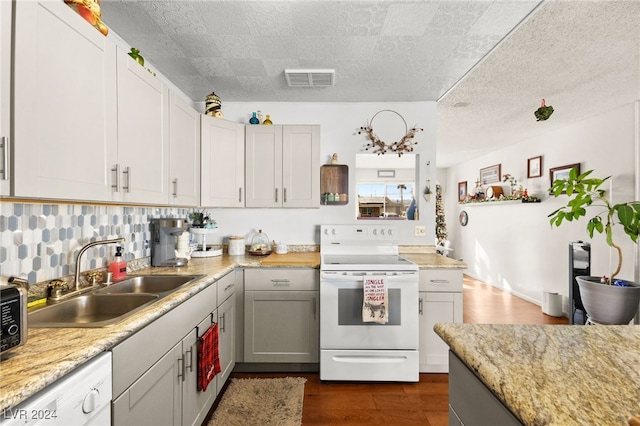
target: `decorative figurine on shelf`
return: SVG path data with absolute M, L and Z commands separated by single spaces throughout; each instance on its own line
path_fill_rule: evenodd
M 265 120 L 261 123 L 264 125 L 271 125 L 273 124 L 270 118 L 270 116 L 271 115 L 267 114 Z
M 214 117 L 223 118 L 221 107 L 221 101 L 219 97 L 213 92 L 207 96 L 205 102 L 205 115 L 214 116 Z M 216 115 L 219 110 L 220 114 Z
M 257 117 L 259 121 L 259 124 L 262 124 L 264 120 L 264 118 L 262 113 L 259 109 L 257 112 Z
M 108 27 L 101 21 L 100 0 L 64 0 L 65 4 L 66 4 L 105 36 L 108 34 Z
M 333 153 L 331 160 L 331 164 L 338 164 L 338 155 L 337 153 Z
M 128 55 L 135 60 L 142 66 L 144 66 L 144 59 L 140 54 L 140 53 L 139 49 L 132 47 L 130 53 L 129 51 Z
M 249 123 L 253 125 L 256 125 L 260 123 L 260 122 L 256 115 L 256 112 L 254 112 L 253 111 L 252 116 L 249 120 Z

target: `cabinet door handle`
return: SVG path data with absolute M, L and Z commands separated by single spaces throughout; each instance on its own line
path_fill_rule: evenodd
M 278 200 L 278 188 L 275 188 L 275 201 L 277 204 Z
M 290 280 L 286 279 L 272 279 L 271 282 L 272 282 L 274 287 L 276 287 L 281 286 L 279 287 L 286 286 L 286 287 L 290 286 Z
M 127 166 L 123 171 L 123 175 L 126 175 L 126 186 L 123 185 L 122 190 L 123 188 L 123 191 L 128 193 L 132 191 L 130 190 L 131 184 L 131 178 L 130 167 Z
M 450 283 L 450 281 L 445 279 L 431 279 L 430 282 L 438 284 L 445 284 Z
M 419 298 L 419 315 L 423 315 L 423 299 L 421 298 Z
M 313 305 L 312 307 L 312 311 L 314 320 L 316 319 L 317 309 L 317 299 L 314 297 L 312 300 Z
M 9 162 L 9 138 L 4 136 L 0 138 L 0 143 L 2 150 L 3 154 L 2 169 L 2 180 L 9 180 L 8 166 Z
M 230 284 L 224 288 L 224 290 L 225 292 L 231 289 L 235 286 L 235 283 L 232 283 Z
M 185 379 L 186 372 L 185 367 L 184 356 L 181 356 L 178 360 L 179 365 L 178 370 L 178 378 L 181 378 L 183 382 Z
M 225 332 L 226 323 L 225 314 L 224 312 L 221 317 L 220 315 L 220 321 L 222 324 L 220 328 L 221 333 L 222 332 Z
M 286 203 L 287 201 L 287 190 L 285 187 L 283 190 L 283 202 Z
M 189 363 L 188 367 L 185 362 L 185 371 L 187 367 L 191 373 L 192 371 L 193 373 L 193 346 L 192 346 L 185 352 L 189 354 Z M 183 377 L 183 381 L 185 379 L 184 375 Z
M 111 186 L 114 192 L 119 192 L 119 165 L 115 164 L 111 171 L 114 172 L 114 182 Z
M 239 199 L 238 197 L 239 202 L 242 202 L 242 187 L 239 187 Z
M 174 198 L 177 198 L 178 186 L 178 179 L 176 178 L 172 180 L 173 188 L 173 192 L 172 194 Z

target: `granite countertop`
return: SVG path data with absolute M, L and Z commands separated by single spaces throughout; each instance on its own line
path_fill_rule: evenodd
M 434 253 L 400 253 L 401 256 L 419 265 L 420 269 L 466 269 L 467 267 L 466 263 Z
M 238 267 L 297 267 L 320 268 L 319 253 L 292 253 L 285 255 L 277 255 L 282 261 L 263 266 L 264 261 L 274 255 L 264 257 L 223 255 L 219 257 L 191 259 L 187 266 L 175 268 L 161 267 L 148 268 L 129 274 L 129 276 L 155 274 L 204 275 L 204 277 L 162 299 L 119 323 L 109 327 L 99 328 L 29 328 L 27 343 L 2 355 L 0 362 L 0 413 L 9 408 L 13 407 L 57 380 L 90 359 L 111 348 L 165 313 L 207 287 L 215 281 Z
M 434 327 L 435 332 L 449 345 L 451 349 L 514 414 L 524 425 L 627 425 L 627 418 L 640 415 L 640 326 L 517 325 L 465 324 L 439 324 Z
M 193 275 L 204 275 L 204 277 L 162 299 L 119 323 L 106 328 L 28 328 L 28 343 L 2 355 L 0 362 L 0 413 L 5 410 L 18 404 L 90 359 L 111 348 L 165 313 L 210 285 L 217 279 L 237 268 L 258 267 L 283 267 L 320 269 L 320 252 L 315 252 L 292 252 L 282 255 L 275 253 L 265 257 L 224 255 L 219 257 L 205 258 L 192 258 L 185 267 L 172 268 L 162 267 L 139 270 L 129 275 L 166 274 Z M 467 267 L 463 263 L 432 253 L 402 254 L 423 268 L 453 268 Z

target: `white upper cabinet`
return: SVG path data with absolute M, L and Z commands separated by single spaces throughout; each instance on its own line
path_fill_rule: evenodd
M 9 167 L 10 161 L 10 124 L 11 126 L 10 114 L 11 100 L 10 95 L 11 73 L 12 8 L 14 3 L 7 1 L 0 1 L 0 194 L 5 196 L 10 195 L 10 171 Z
M 320 128 L 316 125 L 281 125 L 267 126 L 246 126 L 246 184 L 247 192 L 246 207 L 253 207 L 319 208 L 319 174 Z
M 155 76 L 134 60 L 123 49 L 117 48 L 117 137 L 118 151 L 117 161 L 111 165 L 114 190 L 114 200 L 134 202 L 166 204 L 169 196 L 169 116 L 168 112 L 169 98 L 168 88 Z
M 201 161 L 202 178 L 201 182 L 202 188 L 201 205 L 209 207 L 243 207 L 245 203 L 245 161 L 244 128 L 243 124 L 216 118 L 201 114 L 201 146 L 202 152 Z
M 170 187 L 169 203 L 176 205 L 187 205 L 194 206 L 199 205 L 200 199 L 200 115 L 197 110 L 173 92 L 169 93 L 170 102 L 169 109 L 170 154 L 169 159 L 169 183 Z
M 109 170 L 116 160 L 116 99 L 115 48 L 104 36 L 61 1 L 20 1 L 13 3 L 15 8 L 14 103 L 13 120 L 14 196 L 105 201 L 111 198 Z M 2 30 L 3 37 L 6 29 L 3 21 Z M 2 100 L 4 112 L 5 97 L 3 92 Z M 6 52 L 3 43 L 2 54 Z

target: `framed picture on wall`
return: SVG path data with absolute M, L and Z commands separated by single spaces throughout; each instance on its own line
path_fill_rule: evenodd
M 480 169 L 480 181 L 484 184 L 498 182 L 500 182 L 501 178 L 501 163 L 496 165 L 492 166 L 486 168 Z
M 542 156 L 538 156 L 534 157 L 528 159 L 528 163 L 527 168 L 528 172 L 527 177 L 530 178 L 542 177 Z
M 580 174 L 580 163 L 577 163 L 568 165 L 549 169 L 550 183 L 550 187 L 552 186 L 554 181 L 560 179 L 567 179 L 570 171 L 575 168 L 577 173 Z
M 467 196 L 467 181 L 463 181 L 465 182 L 459 182 L 458 185 L 458 196 L 459 202 L 464 202 Z

